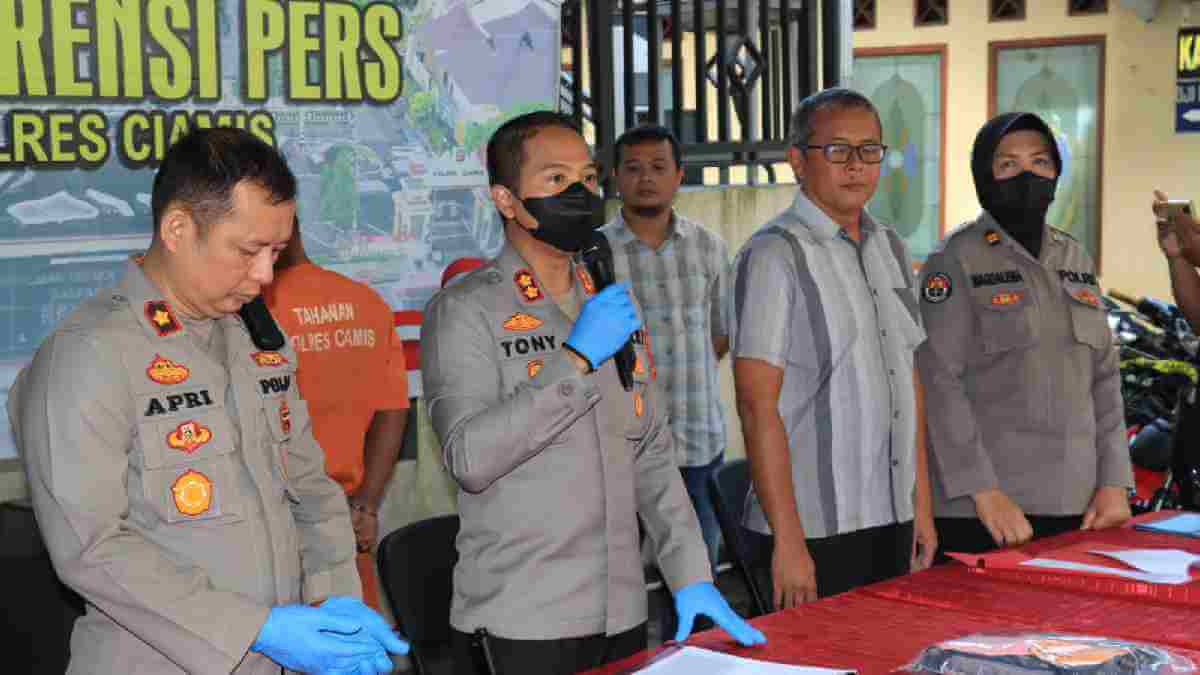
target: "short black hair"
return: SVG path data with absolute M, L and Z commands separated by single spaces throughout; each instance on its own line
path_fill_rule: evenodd
M 812 119 L 816 114 L 824 110 L 834 108 L 854 108 L 865 109 L 873 113 L 881 130 L 882 124 L 877 108 L 865 95 L 847 88 L 829 88 L 813 94 L 802 100 L 792 116 L 789 127 L 788 142 L 790 146 L 802 148 L 807 145 L 813 134 Z
M 681 149 L 678 141 L 672 131 L 662 125 L 643 125 L 627 131 L 618 138 L 614 147 L 615 166 L 619 166 L 622 160 L 622 150 L 627 147 L 649 143 L 656 143 L 666 140 L 670 145 L 676 168 L 681 167 Z
M 493 133 L 486 147 L 486 157 L 489 185 L 502 185 L 517 194 L 520 175 L 520 170 L 527 158 L 524 151 L 525 142 L 541 130 L 548 127 L 559 127 L 581 133 L 571 117 L 554 111 L 541 110 L 524 114 L 507 121 Z
M 273 205 L 296 199 L 297 182 L 284 157 L 278 150 L 249 132 L 238 128 L 218 127 L 191 130 L 169 148 L 155 175 L 151 203 L 155 240 L 160 236 L 161 219 L 169 208 L 177 206 L 186 209 L 198 225 L 202 236 L 207 232 L 208 227 L 233 211 L 232 190 L 241 181 L 249 181 L 266 190 Z

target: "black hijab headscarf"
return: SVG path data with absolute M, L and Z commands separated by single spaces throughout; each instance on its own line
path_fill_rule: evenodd
M 972 171 L 979 200 L 982 206 L 1000 225 L 1011 236 L 1019 242 L 1036 258 L 1040 253 L 1046 215 L 1054 196 L 1058 175 L 1062 174 L 1062 160 L 1053 133 L 1047 124 L 1035 114 L 1018 112 L 1000 115 L 987 122 L 978 133 L 972 151 Z M 1005 135 L 1022 130 L 1038 131 L 1045 136 L 1056 170 L 1056 178 L 1049 179 L 1027 171 L 999 182 L 993 175 L 992 166 L 996 149 Z

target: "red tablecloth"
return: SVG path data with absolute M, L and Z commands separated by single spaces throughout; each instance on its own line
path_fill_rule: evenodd
M 1200 664 L 1200 583 L 1169 587 L 1116 580 L 1073 578 L 1069 575 L 969 569 L 957 562 L 758 618 L 751 622 L 768 636 L 768 645 L 743 649 L 719 628 L 692 637 L 689 644 L 768 661 L 854 669 L 865 675 L 899 670 L 928 644 L 976 632 L 1050 631 L 1097 635 L 1160 644 Z M 1083 541 L 1117 544 L 1133 548 L 1170 547 L 1200 553 L 1200 540 L 1121 529 L 1098 532 L 1075 532 L 1029 544 L 1024 550 L 1036 554 Z M 592 671 L 593 675 L 625 673 L 647 662 L 653 651 Z M 1138 520 L 1162 517 L 1158 513 Z

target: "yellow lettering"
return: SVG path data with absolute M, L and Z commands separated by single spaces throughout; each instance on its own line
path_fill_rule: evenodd
M 125 97 L 141 98 L 144 94 L 142 35 L 139 10 L 141 3 L 137 0 L 110 0 L 106 2 L 97 2 L 95 10 L 97 69 L 94 79 L 99 83 L 99 96 L 107 98 L 122 97 L 121 86 L 123 80 Z
M 274 119 L 269 113 L 259 112 L 252 115 L 250 119 L 250 132 L 265 143 L 275 146 L 276 142 L 274 135 Z
M 190 120 L 186 113 L 172 115 L 171 121 L 171 126 L 169 140 L 169 144 L 172 145 L 188 132 L 190 127 Z
M 200 99 L 216 100 L 220 99 L 220 58 L 218 50 L 217 19 L 217 8 L 214 0 L 195 0 L 196 15 L 195 20 L 195 32 L 192 49 L 197 73 L 199 95 Z
M 1178 66 L 1178 71 L 1187 71 L 1192 70 L 1196 67 L 1193 55 L 1193 43 L 1195 39 L 1195 35 L 1185 35 L 1179 37 L 1178 52 L 1179 63 Z
M 49 126 L 48 144 L 50 148 L 49 157 L 50 163 L 68 163 L 75 161 L 76 155 L 71 149 L 75 142 L 74 127 L 74 118 L 71 113 L 59 112 L 52 112 L 48 114 Z
M 308 71 L 309 55 L 320 51 L 320 37 L 309 35 L 307 28 L 309 19 L 318 15 L 321 9 L 320 4 L 306 0 L 294 0 L 288 3 L 288 12 L 289 34 L 287 58 L 289 83 L 288 98 L 292 100 L 306 100 L 311 101 L 320 100 L 321 96 L 320 86 L 309 83 Z
M 50 3 L 51 11 L 51 22 L 54 28 L 52 51 L 55 92 L 55 96 L 68 97 L 93 97 L 93 87 L 91 82 L 79 80 L 76 68 L 76 47 L 87 43 L 89 39 L 89 30 L 75 26 L 74 17 L 76 5 L 86 4 L 89 0 L 63 0 Z
M 362 89 L 360 77 L 358 51 L 361 39 L 360 14 L 355 6 L 336 2 L 327 2 L 324 6 L 324 14 L 325 64 L 324 68 L 325 96 L 326 100 L 353 100 L 358 101 L 362 99 Z
M 22 81 L 28 96 L 47 96 L 47 81 L 45 67 L 42 57 L 41 42 L 44 35 L 44 22 L 42 0 L 14 0 L 0 3 L 0 26 L 6 26 L 4 39 L 0 40 L 0 63 L 7 64 L 0 68 L 0 96 L 22 96 Z M 21 9 L 21 22 L 17 21 L 16 10 L 19 5 Z
M 102 113 L 88 111 L 82 114 L 79 121 L 79 133 L 84 142 L 79 145 L 77 149 L 80 157 L 83 161 L 95 164 L 101 164 L 106 160 L 109 153 L 109 142 L 106 134 L 107 124 L 106 118 Z
M 37 162 L 44 163 L 49 159 L 42 144 L 46 129 L 45 121 L 40 114 L 32 112 L 12 112 L 11 116 L 12 134 L 10 138 L 14 159 L 16 163 Z
M 369 51 L 374 53 L 375 58 L 367 60 L 364 66 L 365 86 L 367 95 L 371 100 L 384 103 L 393 101 L 401 95 L 403 78 L 401 56 L 395 44 L 402 36 L 402 25 L 399 11 L 394 6 L 376 3 L 368 7 L 364 17 L 366 45 Z
M 191 55 L 187 46 L 172 29 L 189 29 L 191 19 L 187 0 L 150 0 L 147 6 L 147 31 L 166 55 L 154 55 L 149 58 L 149 80 L 151 93 L 165 100 L 181 100 L 188 95 L 192 82 L 192 70 Z
M 283 8 L 277 3 L 270 0 L 243 0 L 244 13 L 243 34 L 243 45 L 244 61 L 242 77 L 245 97 L 251 100 L 262 101 L 268 97 L 268 70 L 267 55 L 281 48 L 284 42 L 284 30 L 285 16 Z
M 126 114 L 121 121 L 119 138 L 121 138 L 121 155 L 129 162 L 135 164 L 145 163 L 149 160 L 152 152 L 152 145 L 146 141 L 149 135 L 150 125 L 149 119 L 144 113 L 135 111 Z

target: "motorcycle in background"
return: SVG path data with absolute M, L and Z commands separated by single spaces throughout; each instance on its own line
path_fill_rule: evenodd
M 1121 387 L 1132 462 L 1134 466 L 1136 488 L 1130 500 L 1134 514 L 1165 509 L 1200 510 L 1200 406 L 1197 401 L 1198 372 L 1195 364 L 1200 348 L 1200 341 L 1178 307 L 1150 297 L 1134 297 L 1111 289 L 1104 299 L 1110 325 L 1120 350 Z M 1126 310 L 1114 299 L 1132 308 Z

